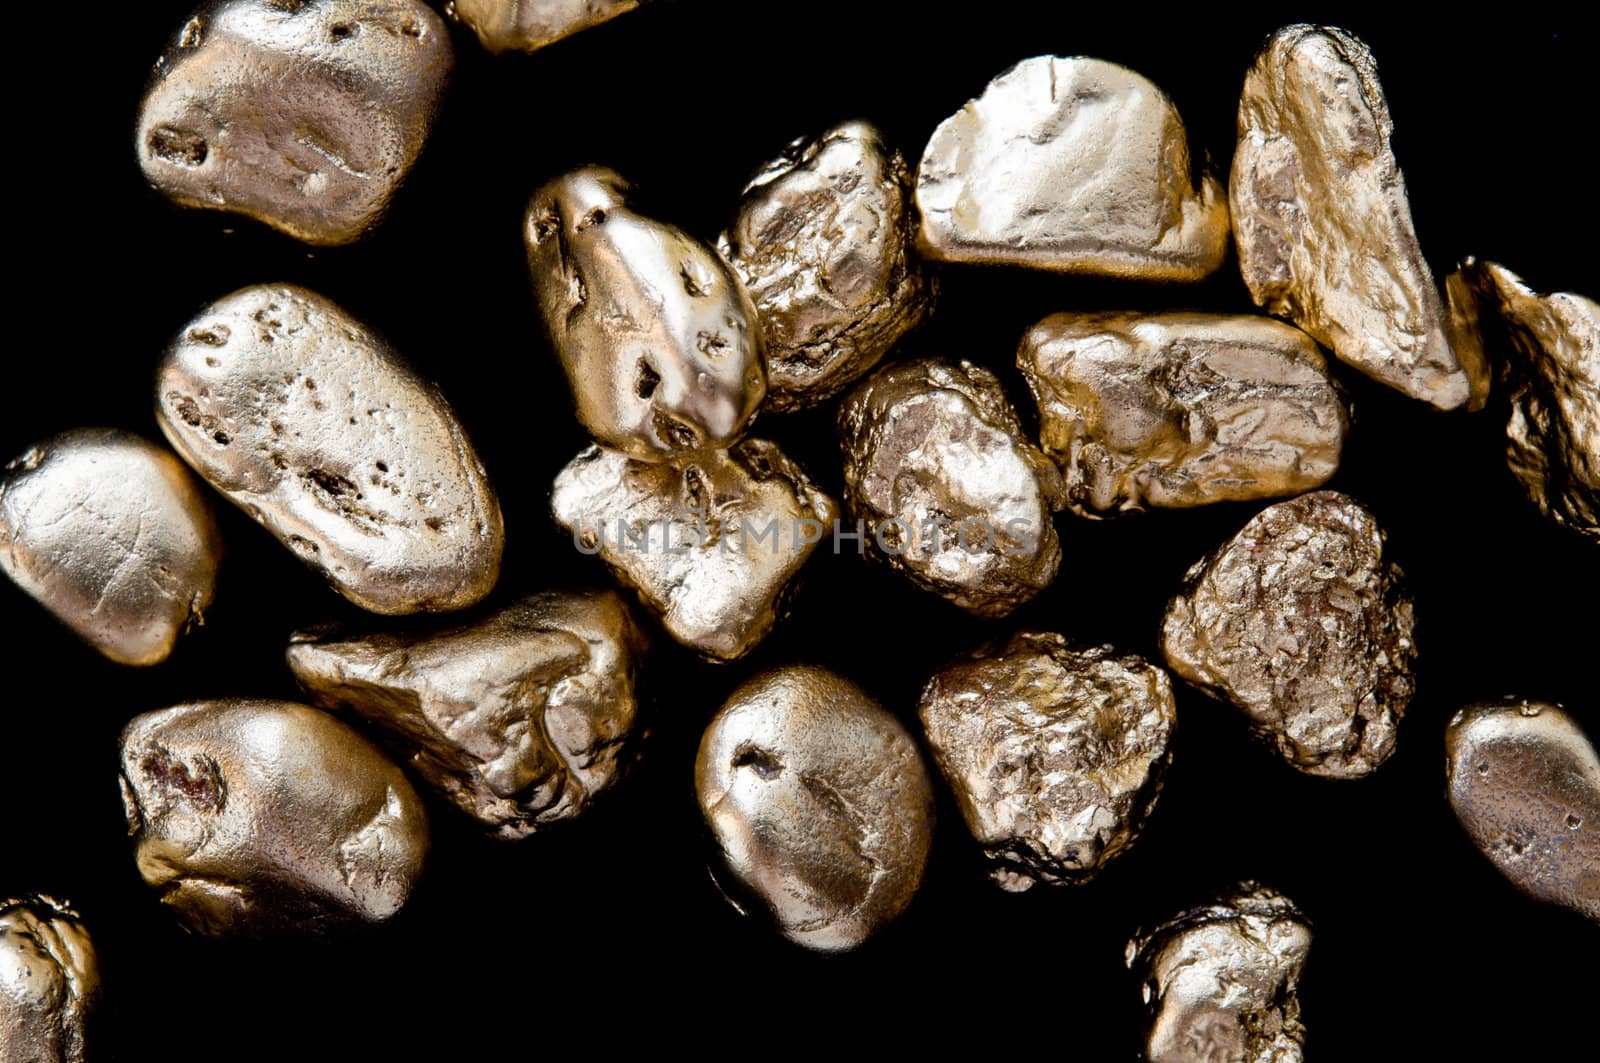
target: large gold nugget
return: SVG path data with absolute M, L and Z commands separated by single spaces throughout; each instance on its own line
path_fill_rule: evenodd
M 660 461 L 704 450 L 725 448 L 741 436 L 765 395 L 762 340 L 756 313 L 738 277 L 716 252 L 674 227 L 639 215 L 625 205 L 630 186 L 612 170 L 589 166 L 556 178 L 536 192 L 527 210 L 524 237 L 536 294 L 550 338 L 572 385 L 579 419 L 599 443 L 641 460 Z
M 1153 930 L 1136 935 L 1127 945 L 1126 962 L 1140 980 L 1149 1016 L 1143 1059 L 1150 1063 L 1301 1063 L 1306 1031 L 1301 1022 L 1297 988 L 1312 938 L 1311 927 L 1302 912 L 1286 897 L 1269 888 L 1246 881 L 1208 906 L 1184 911 Z
M 552 491 L 552 513 L 582 552 L 600 555 L 621 582 L 633 587 L 674 639 L 713 660 L 732 660 L 745 654 L 766 636 L 778 618 L 787 587 L 837 518 L 837 506 L 770 442 L 749 438 L 726 452 L 711 452 L 677 463 L 641 462 L 596 445 L 583 451 L 559 474 Z
M 166 660 L 180 635 L 200 622 L 213 597 L 222 544 L 212 509 L 196 479 L 170 452 L 130 433 L 112 429 L 84 429 L 63 433 L 29 449 L 0 472 L 0 569 L 84 640 L 115 663 L 148 666 Z
M 1055 579 L 1062 550 L 1051 519 L 1063 496 L 1058 470 L 1024 435 L 1017 416 L 992 372 L 967 362 L 951 363 L 930 360 L 886 366 L 857 388 L 843 404 L 839 416 L 847 505 L 869 550 L 918 585 L 981 617 L 1002 617 L 1039 593 Z
M 384 733 L 391 750 L 422 779 L 503 839 L 520 839 L 549 824 L 578 815 L 622 774 L 636 715 L 635 676 L 646 642 L 620 597 L 612 591 L 539 593 L 472 623 L 439 630 L 350 635 L 334 632 L 296 633 L 286 653 L 291 670 L 318 706 L 355 711 Z
M 1343 30 L 1296 24 L 1274 33 L 1246 77 L 1238 115 L 1238 141 L 1228 190 L 1242 276 L 1256 304 L 1302 328 L 1347 363 L 1382 382 L 1443 409 L 1483 405 L 1490 377 L 1473 343 L 1454 349 L 1451 320 L 1416 238 L 1403 179 L 1389 145 L 1392 124 L 1372 56 L 1364 44 Z
M 173 341 L 161 365 L 157 385 L 157 414 L 167 438 L 189 464 L 360 607 L 384 614 L 460 609 L 482 598 L 496 583 L 503 544 L 502 516 L 487 476 L 453 411 L 435 386 L 417 377 L 392 348 L 332 302 L 306 289 L 285 285 L 259 285 L 235 292 L 208 307 Z
M 916 198 L 922 217 L 920 244 L 930 256 L 945 261 L 991 263 L 1148 280 L 1193 281 L 1212 273 L 1224 259 L 1229 231 L 1227 198 L 1219 181 L 1207 174 L 1195 190 L 1186 133 L 1173 103 L 1153 83 L 1127 68 L 1097 59 L 1041 56 L 1025 60 L 991 82 L 984 93 L 938 127 L 926 148 L 917 176 Z
M 813 142 L 797 141 L 748 184 L 735 222 L 718 245 L 743 280 L 759 314 L 767 346 L 768 409 L 781 412 L 816 405 L 830 399 L 878 363 L 899 340 L 932 312 L 936 287 L 914 250 L 915 213 L 910 206 L 910 181 L 902 156 L 888 148 L 877 128 L 859 121 L 841 124 Z
M 445 9 L 447 14 L 471 28 L 487 51 L 497 54 L 513 51 L 532 52 L 638 8 L 644 0 L 450 0 Z
M 137 152 L 147 181 L 179 205 L 240 213 L 315 246 L 349 244 L 377 225 L 420 152 L 437 113 L 454 62 L 448 32 L 436 13 L 418 0 L 215 0 L 204 5 L 181 29 L 159 62 L 137 117 Z
M 1085 517 L 1153 507 L 1181 507 L 1294 494 L 1323 485 L 1337 469 L 1349 417 L 1316 343 L 1297 329 L 1263 317 L 1193 313 L 1114 313 L 1053 314 L 1024 336 L 1016 358 L 1039 406 L 1042 448 L 1063 470 L 1070 508 Z
M 1510 389 L 1512 414 L 1506 430 L 1508 466 L 1543 514 L 1600 544 L 1600 303 L 1570 292 L 1542 296 L 1528 288 L 1517 275 L 1494 263 L 1467 260 L 1459 274 L 1473 290 L 1481 310 L 1500 322 L 1516 356 L 1505 373 Z
M 1385 538 L 1372 514 L 1356 501 L 1335 491 L 1319 491 L 1267 507 L 1211 556 L 1196 563 L 1187 573 L 1183 590 L 1167 607 L 1161 642 L 1169 666 L 1183 678 L 1243 709 L 1254 731 L 1274 743 L 1286 762 L 1309 775 L 1355 779 L 1374 770 L 1393 753 L 1398 722 L 1414 692 L 1413 604 L 1399 567 L 1383 558 Z
M 1600 756 L 1571 715 L 1555 704 L 1518 699 L 1469 705 L 1454 716 L 1446 733 L 1447 786 L 1452 807 L 1471 840 L 1513 884 L 1532 898 L 1566 907 L 1600 923 Z
M 0 899 L 0 1059 L 10 1063 L 85 1063 L 85 1022 L 100 993 L 100 977 L 94 948 L 79 915 L 67 905 L 45 895 L 18 899 Z
M 749 896 L 770 915 L 780 933 L 792 942 L 817 951 L 838 952 L 858 946 L 907 907 L 921 883 L 933 837 L 934 803 L 930 780 L 914 740 L 900 723 L 853 683 L 820 668 L 793 665 L 760 674 L 739 687 L 712 720 L 702 739 L 695 767 L 695 784 L 701 810 L 717 844 L 734 893 Z
M 316 931 L 342 924 L 385 921 L 402 908 L 421 871 L 429 839 L 423 805 L 402 772 L 360 735 L 327 713 L 289 702 L 231 699 L 181 705 L 135 718 L 123 732 L 121 758 L 123 798 L 140 873 L 191 931 L 210 937 Z
M 1072 647 L 1061 635 L 1022 631 L 1006 642 L 990 645 L 938 672 L 923 690 L 919 712 L 933 756 L 954 794 L 968 827 L 992 863 L 991 879 L 1004 889 L 1023 892 L 1037 883 L 1083 883 L 1134 842 L 1157 798 L 1175 723 L 1175 700 L 1167 673 L 1135 656 L 1119 656 L 1109 647 Z

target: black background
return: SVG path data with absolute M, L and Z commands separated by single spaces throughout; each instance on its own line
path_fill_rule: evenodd
M 854 955 L 808 955 L 733 914 L 709 883 L 690 770 L 701 728 L 732 687 L 760 667 L 805 659 L 839 669 L 908 720 L 924 679 L 951 655 L 1020 625 L 1047 628 L 1154 657 L 1163 606 L 1186 566 L 1234 531 L 1258 506 L 1225 506 L 1096 524 L 1060 517 L 1066 557 L 1057 585 L 1005 623 L 980 623 L 855 556 L 814 558 L 794 614 L 745 662 L 713 668 L 662 640 L 645 673 L 651 734 L 635 774 L 581 819 L 515 845 L 492 842 L 436 801 L 430 868 L 407 910 L 386 927 L 322 941 L 224 945 L 186 937 L 137 878 L 117 796 L 115 736 L 132 715 L 195 697 L 296 695 L 281 655 L 289 631 L 313 621 L 362 618 L 243 514 L 219 503 L 229 554 L 209 621 L 163 667 L 128 671 L 101 660 L 4 581 L 0 893 L 41 890 L 72 898 L 90 921 L 107 982 L 97 1047 L 112 1058 L 383 1057 L 522 1058 L 575 1041 L 597 1052 L 693 1041 L 716 1055 L 890 1042 L 912 1049 L 970 1031 L 1000 1052 L 1034 1043 L 1073 1060 L 1129 1060 L 1138 1052 L 1139 991 L 1121 965 L 1128 934 L 1247 876 L 1293 895 L 1317 925 L 1302 994 L 1314 1060 L 1580 1058 L 1597 990 L 1595 926 L 1522 898 L 1468 845 L 1443 798 L 1442 728 L 1464 701 L 1511 692 L 1566 701 L 1593 733 L 1600 555 L 1535 513 L 1502 461 L 1503 397 L 1479 415 L 1440 415 L 1339 367 L 1357 416 L 1336 486 L 1375 509 L 1419 599 L 1420 686 L 1390 763 L 1359 783 L 1300 776 L 1248 737 L 1235 712 L 1183 688 L 1174 767 L 1143 841 L 1089 886 L 1010 896 L 995 889 L 947 798 L 925 887 L 905 916 Z M 144 186 L 133 155 L 132 122 L 146 73 L 188 5 L 144 0 L 85 8 L 19 4 L 9 12 L 10 301 L 0 446 L 8 457 L 54 431 L 93 423 L 124 426 L 156 439 L 151 376 L 165 341 L 204 303 L 245 284 L 282 279 L 314 287 L 385 333 L 449 394 L 484 457 L 504 505 L 509 541 L 497 602 L 535 589 L 607 580 L 546 518 L 548 484 L 585 441 L 531 303 L 518 225 L 537 183 L 574 163 L 607 162 L 637 182 L 645 209 L 710 239 L 727 219 L 745 175 L 792 138 L 854 116 L 874 119 L 913 161 L 936 124 L 1013 62 L 1037 53 L 1092 54 L 1137 68 L 1175 98 L 1196 146 L 1226 171 L 1240 80 L 1264 34 L 1296 17 L 1338 21 L 1369 42 L 1379 62 L 1421 241 L 1437 271 L 1466 253 L 1500 260 L 1545 290 L 1596 291 L 1592 164 L 1596 96 L 1585 28 L 1510 21 L 1401 25 L 1394 4 L 1368 11 L 1306 7 L 1256 19 L 1201 5 L 1177 17 L 1142 5 L 849 3 L 664 2 L 530 57 L 492 58 L 457 30 L 457 71 L 442 121 L 383 229 L 361 246 L 314 252 L 238 218 L 173 210 Z M 1012 352 L 1024 328 L 1050 311 L 1117 307 L 1250 309 L 1232 260 L 1205 285 L 1157 288 L 978 268 L 946 268 L 939 314 L 899 352 L 969 358 L 994 367 L 1031 418 Z M 830 410 L 758 423 L 837 497 L 840 481 Z

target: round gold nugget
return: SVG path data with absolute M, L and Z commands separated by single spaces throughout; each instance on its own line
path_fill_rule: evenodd
M 101 988 L 96 953 L 82 921 L 71 907 L 46 895 L 17 899 L 0 899 L 0 1059 L 10 1063 L 85 1063 L 85 1024 Z

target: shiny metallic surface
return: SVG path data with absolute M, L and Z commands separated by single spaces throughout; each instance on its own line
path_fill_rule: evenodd
M 210 0 L 182 26 L 159 61 L 138 113 L 136 148 L 145 177 L 158 191 L 182 206 L 240 213 L 307 243 L 323 247 L 351 243 L 377 225 L 420 152 L 437 114 L 454 61 L 444 22 L 420 0 Z
M 1530 289 L 1517 275 L 1494 263 L 1468 260 L 1453 278 L 1472 290 L 1482 323 L 1494 322 L 1494 336 L 1509 341 L 1505 371 L 1512 411 L 1507 427 L 1507 458 L 1510 469 L 1543 514 L 1600 545 L 1600 303 L 1573 293 L 1542 295 Z
M 207 937 L 252 936 L 320 931 L 344 924 L 383 922 L 398 912 L 414 887 L 429 843 L 423 804 L 401 771 L 359 734 L 329 714 L 293 702 L 228 699 L 187 704 L 135 717 L 122 734 L 120 783 L 140 874 L 191 931 Z
M 388 344 L 325 297 L 291 285 L 258 285 L 227 295 L 202 311 L 171 344 L 158 371 L 156 411 L 163 431 L 181 456 L 231 501 L 240 506 L 355 604 L 375 612 L 391 614 L 460 609 L 482 598 L 496 582 L 503 545 L 503 518 L 483 467 L 449 405 L 434 385 L 418 377 Z
M 496 54 L 512 51 L 532 52 L 638 8 L 644 0 L 452 0 L 444 7 L 447 16 L 464 24 L 476 34 L 483 47 Z
M 1137 934 L 1127 945 L 1126 963 L 1141 981 L 1149 1018 L 1143 1058 L 1150 1063 L 1301 1063 L 1306 1038 L 1297 991 L 1312 936 L 1310 924 L 1293 902 L 1270 888 L 1246 881 L 1212 904 L 1183 912 L 1150 931 Z
M 1447 787 L 1451 805 L 1469 838 L 1519 890 L 1536 899 L 1566 907 L 1600 923 L 1600 756 L 1573 716 L 1556 704 L 1522 699 L 1473 704 L 1458 712 L 1448 726 L 1445 743 Z
M 1176 720 L 1173 690 L 1167 673 L 1138 657 L 1118 654 L 1109 646 L 1080 647 L 1053 633 L 1023 632 L 974 652 L 937 673 L 923 691 L 918 711 L 933 757 L 951 788 L 970 831 L 994 866 L 990 878 L 1005 890 L 1024 891 L 1040 881 L 1051 885 L 1086 882 L 1134 841 L 1158 798 Z
M 852 518 L 864 522 L 864 540 L 873 554 L 923 588 L 979 616 L 1002 617 L 1039 593 L 1055 579 L 1062 553 L 1051 517 L 1064 498 L 1058 469 L 1024 435 L 1016 414 L 993 373 L 972 363 L 926 360 L 884 367 L 856 389 L 841 406 L 839 418 L 847 506 Z
M 1268 318 L 1244 315 L 1109 312 L 1052 315 L 1025 334 L 1016 360 L 1039 406 L 1042 449 L 1062 467 L 1070 509 L 1088 517 L 1145 508 L 1181 507 L 1294 494 L 1319 487 L 1336 472 L 1349 420 L 1340 394 L 1315 343 L 1301 331 Z
M 1343 30 L 1301 24 L 1287 27 L 1271 36 L 1245 79 L 1229 194 L 1241 274 L 1256 304 L 1300 327 L 1344 361 L 1385 384 L 1442 409 L 1483 406 L 1490 375 L 1470 343 L 1455 347 L 1451 320 L 1417 240 L 1403 178 L 1389 145 L 1392 123 L 1371 54 L 1363 43 Z
M 1183 678 L 1242 709 L 1253 730 L 1275 745 L 1288 764 L 1309 775 L 1355 779 L 1376 769 L 1394 752 L 1397 725 L 1415 690 L 1414 606 L 1400 569 L 1384 557 L 1385 537 L 1372 514 L 1356 501 L 1335 491 L 1320 491 L 1270 506 L 1255 516 L 1229 542 L 1188 570 L 1182 591 L 1168 604 L 1161 641 L 1168 665 Z
M 0 470 L 0 569 L 85 641 L 117 664 L 152 665 L 167 659 L 180 635 L 202 621 L 213 595 L 223 545 L 211 506 L 196 478 L 170 452 L 135 435 L 117 429 L 82 429 L 62 433 L 35 446 Z
M 626 206 L 631 186 L 613 170 L 589 166 L 554 179 L 536 191 L 526 212 L 524 236 L 535 292 L 549 336 L 572 385 L 579 419 L 597 442 L 641 460 L 658 461 L 728 446 L 740 437 L 766 394 L 762 334 L 754 307 L 733 269 L 713 250 L 673 226 L 641 216 Z
M 84 1063 L 86 1057 L 86 1024 L 100 991 L 100 977 L 95 950 L 80 916 L 68 905 L 45 895 L 16 899 L 0 899 L 0 1059 L 8 1063 Z
M 738 687 L 715 716 L 703 736 L 695 766 L 696 795 L 731 882 L 767 912 L 784 938 L 810 949 L 831 952 L 853 949 L 903 912 L 921 884 L 932 841 L 935 807 L 930 779 L 914 741 L 898 721 L 851 681 L 817 667 L 789 666 L 762 673 Z
M 766 340 L 768 384 L 766 409 L 779 412 L 816 405 L 830 399 L 877 364 L 902 337 L 931 315 L 937 286 L 914 250 L 916 218 L 910 204 L 911 184 L 905 161 L 870 123 L 848 121 L 811 141 L 799 140 L 758 174 L 745 189 L 736 220 L 719 242 L 719 249 L 740 275 L 755 304 Z
M 619 580 L 633 589 L 673 638 L 711 660 L 731 660 L 746 654 L 770 632 L 783 610 L 787 589 L 819 542 L 831 534 L 837 505 L 770 442 L 748 438 L 726 452 L 709 452 L 675 463 L 637 461 L 601 446 L 588 447 L 560 472 L 551 493 L 552 514 L 580 551 L 600 556 Z
M 287 651 L 288 665 L 315 705 L 354 712 L 374 727 L 399 761 L 458 807 L 506 839 L 521 839 L 548 825 L 577 815 L 623 774 L 637 713 L 635 678 L 647 642 L 619 595 L 611 591 L 541 592 L 472 622 L 441 629 L 364 634 L 324 631 L 296 633 Z
M 1207 174 L 1194 188 L 1187 136 L 1174 105 L 1153 83 L 1127 68 L 1097 59 L 1041 56 L 1022 61 L 990 83 L 984 93 L 938 127 L 925 150 L 916 180 L 916 200 L 921 213 L 920 245 L 929 256 L 947 261 L 1001 264 L 1147 280 L 1193 281 L 1216 270 L 1225 256 L 1229 230 L 1227 197 L 1219 181 Z

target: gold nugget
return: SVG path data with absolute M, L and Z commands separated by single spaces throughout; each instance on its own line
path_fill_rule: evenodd
M 575 34 L 637 9 L 645 0 L 450 0 L 445 9 L 447 16 L 468 26 L 488 51 L 497 54 L 513 51 L 533 52 Z
M 0 899 L 0 1059 L 10 1063 L 83 1063 L 86 1058 L 86 1021 L 100 993 L 100 978 L 95 950 L 80 917 L 70 906 L 44 895 L 18 899 Z

